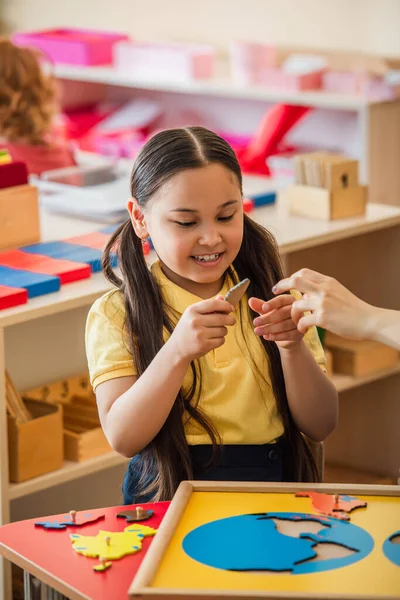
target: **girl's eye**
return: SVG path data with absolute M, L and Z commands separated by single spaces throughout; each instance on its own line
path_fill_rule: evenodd
M 196 224 L 195 222 L 182 222 L 176 221 L 174 222 L 180 226 L 185 228 L 190 227 Z
M 232 213 L 234 214 L 224 217 L 219 217 L 219 221 L 226 222 L 231 221 L 234 216 L 235 213 Z

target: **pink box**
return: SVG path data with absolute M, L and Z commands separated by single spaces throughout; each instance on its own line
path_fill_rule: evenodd
M 56 29 L 33 32 L 21 33 L 14 34 L 12 39 L 17 45 L 35 47 L 47 55 L 55 64 L 86 65 L 106 65 L 112 63 L 112 51 L 114 43 L 124 40 L 129 40 L 129 35 L 75 28 L 71 29 Z
M 370 77 L 366 72 L 336 71 L 329 71 L 323 74 L 323 88 L 325 91 L 339 93 L 360 95 L 370 100 L 391 100 L 399 96 L 399 86 L 390 86 L 383 78 L 375 77 Z
M 213 77 L 215 52 L 211 46 L 196 44 L 172 43 L 139 43 L 122 41 L 116 44 L 113 51 L 114 55 L 114 65 L 118 68 L 129 72 L 133 77 L 144 80 L 153 79 L 160 81 L 184 81 L 208 79 Z
M 293 91 L 299 91 L 316 90 L 322 88 L 322 82 L 323 70 L 299 75 L 286 73 L 282 69 L 276 68 L 254 70 L 249 73 L 249 79 L 247 83 L 271 88 L 282 89 Z
M 245 85 L 252 82 L 252 74 L 260 69 L 277 67 L 278 61 L 278 57 L 277 50 L 275 46 L 260 43 L 240 42 L 235 42 L 230 47 L 230 68 L 233 81 L 239 85 Z

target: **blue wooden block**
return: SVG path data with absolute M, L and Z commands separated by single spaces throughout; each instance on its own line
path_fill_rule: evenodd
M 255 208 L 256 207 L 258 207 L 266 205 L 275 203 L 276 199 L 276 192 L 264 192 L 266 193 L 262 193 L 248 196 L 249 198 L 253 200 Z
M 102 251 L 100 250 L 56 240 L 55 242 L 40 243 L 23 247 L 22 251 L 35 254 L 42 254 L 53 258 L 66 259 L 72 261 L 90 265 L 93 272 L 101 271 L 101 261 Z M 112 266 L 116 266 L 117 262 L 116 255 L 112 254 L 111 257 Z
M 23 288 L 27 290 L 28 294 L 28 298 L 32 298 L 60 290 L 60 278 L 56 276 L 34 273 L 27 271 L 0 266 L 0 284 L 3 285 L 15 288 Z

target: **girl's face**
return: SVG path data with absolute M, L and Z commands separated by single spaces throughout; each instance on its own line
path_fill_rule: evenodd
M 145 237 L 137 231 L 139 224 L 150 236 L 165 273 L 170 280 L 190 292 L 202 298 L 207 298 L 216 294 L 221 288 L 223 274 L 235 259 L 241 246 L 243 235 L 243 203 L 238 181 L 232 172 L 220 164 L 212 164 L 204 167 L 186 170 L 176 174 L 162 186 L 150 201 L 141 215 L 137 205 L 132 201 L 130 211 L 136 234 Z

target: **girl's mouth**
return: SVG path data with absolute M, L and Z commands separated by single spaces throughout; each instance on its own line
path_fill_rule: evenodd
M 211 254 L 195 255 L 191 257 L 196 263 L 202 266 L 209 267 L 217 265 L 221 261 L 223 254 L 224 253 L 215 253 Z

